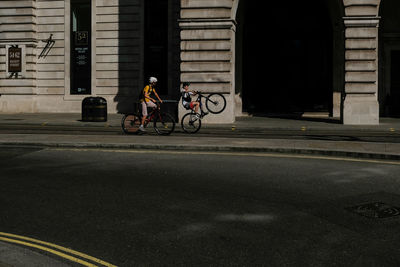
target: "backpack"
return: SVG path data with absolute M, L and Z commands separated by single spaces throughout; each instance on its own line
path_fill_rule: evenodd
M 148 86 L 144 86 L 146 87 L 142 89 L 139 94 L 138 99 L 140 101 L 144 100 L 145 95 L 144 94 L 144 90 L 150 85 L 146 85 Z M 155 88 L 151 88 L 150 86 L 149 93 L 150 94 L 152 94 L 154 89 Z
M 144 98 L 144 92 L 143 94 L 144 89 L 142 89 L 139 94 L 138 97 L 138 101 L 142 101 Z

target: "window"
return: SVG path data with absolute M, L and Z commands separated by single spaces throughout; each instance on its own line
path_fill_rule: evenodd
M 71 0 L 71 73 L 71 88 L 70 95 L 76 95 L 83 94 L 81 95 L 91 94 L 91 0 Z

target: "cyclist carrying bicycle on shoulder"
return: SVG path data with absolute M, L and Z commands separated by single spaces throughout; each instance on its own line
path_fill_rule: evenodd
M 153 97 L 152 99 L 152 94 L 154 94 L 161 104 L 163 102 L 157 93 L 155 89 L 155 85 L 156 85 L 158 80 L 154 77 L 150 77 L 149 80 L 149 85 L 146 85 L 142 92 L 142 96 L 140 100 L 142 108 L 142 119 L 141 124 L 139 128 L 139 130 L 143 132 L 145 131 L 144 126 L 145 121 L 147 116 L 148 116 L 147 108 L 149 107 L 154 108 L 152 109 L 157 108 L 156 101 Z
M 191 109 L 195 111 L 197 115 L 195 116 L 200 117 L 200 116 L 203 117 L 203 116 L 208 114 L 207 112 L 203 112 L 201 108 L 201 114 L 198 113 L 199 107 L 201 107 L 201 103 L 197 101 L 192 101 L 191 97 L 193 94 L 193 96 L 197 94 L 197 92 L 192 90 L 189 90 L 190 83 L 188 82 L 184 82 L 181 90 L 182 98 L 182 102 L 183 106 L 187 109 Z

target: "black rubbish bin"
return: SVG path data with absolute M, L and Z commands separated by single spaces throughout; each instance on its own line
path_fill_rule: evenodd
M 100 97 L 87 97 L 83 99 L 82 104 L 82 121 L 97 122 L 103 122 L 107 121 L 107 102 L 104 98 Z

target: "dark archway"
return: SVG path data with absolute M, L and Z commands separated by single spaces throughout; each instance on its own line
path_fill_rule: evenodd
M 399 16 L 400 8 L 400 2 L 397 0 L 385 0 L 381 2 L 380 11 L 380 16 L 381 16 L 379 36 L 379 66 L 380 64 L 379 73 L 379 92 L 380 114 L 383 116 L 400 117 L 400 35 L 400 20 Z
M 270 1 L 266 7 L 261 8 L 253 1 L 240 1 L 237 15 L 236 74 L 236 92 L 241 94 L 243 105 L 243 111 L 254 114 L 279 113 L 300 113 L 309 111 L 332 112 L 333 92 L 343 85 L 333 88 L 335 70 L 333 69 L 334 51 L 334 24 L 331 18 L 332 9 L 325 1 L 317 0 L 301 1 L 291 0 L 289 1 Z M 335 71 L 342 76 L 343 71 Z
M 146 0 L 144 3 L 144 16 L 145 20 L 144 25 L 144 84 L 148 83 L 148 79 L 151 75 L 157 77 L 159 81 L 158 85 L 160 94 L 170 98 L 175 98 L 179 87 L 179 61 L 175 60 L 179 58 L 180 46 L 179 26 L 178 23 L 180 7 L 180 0 Z

